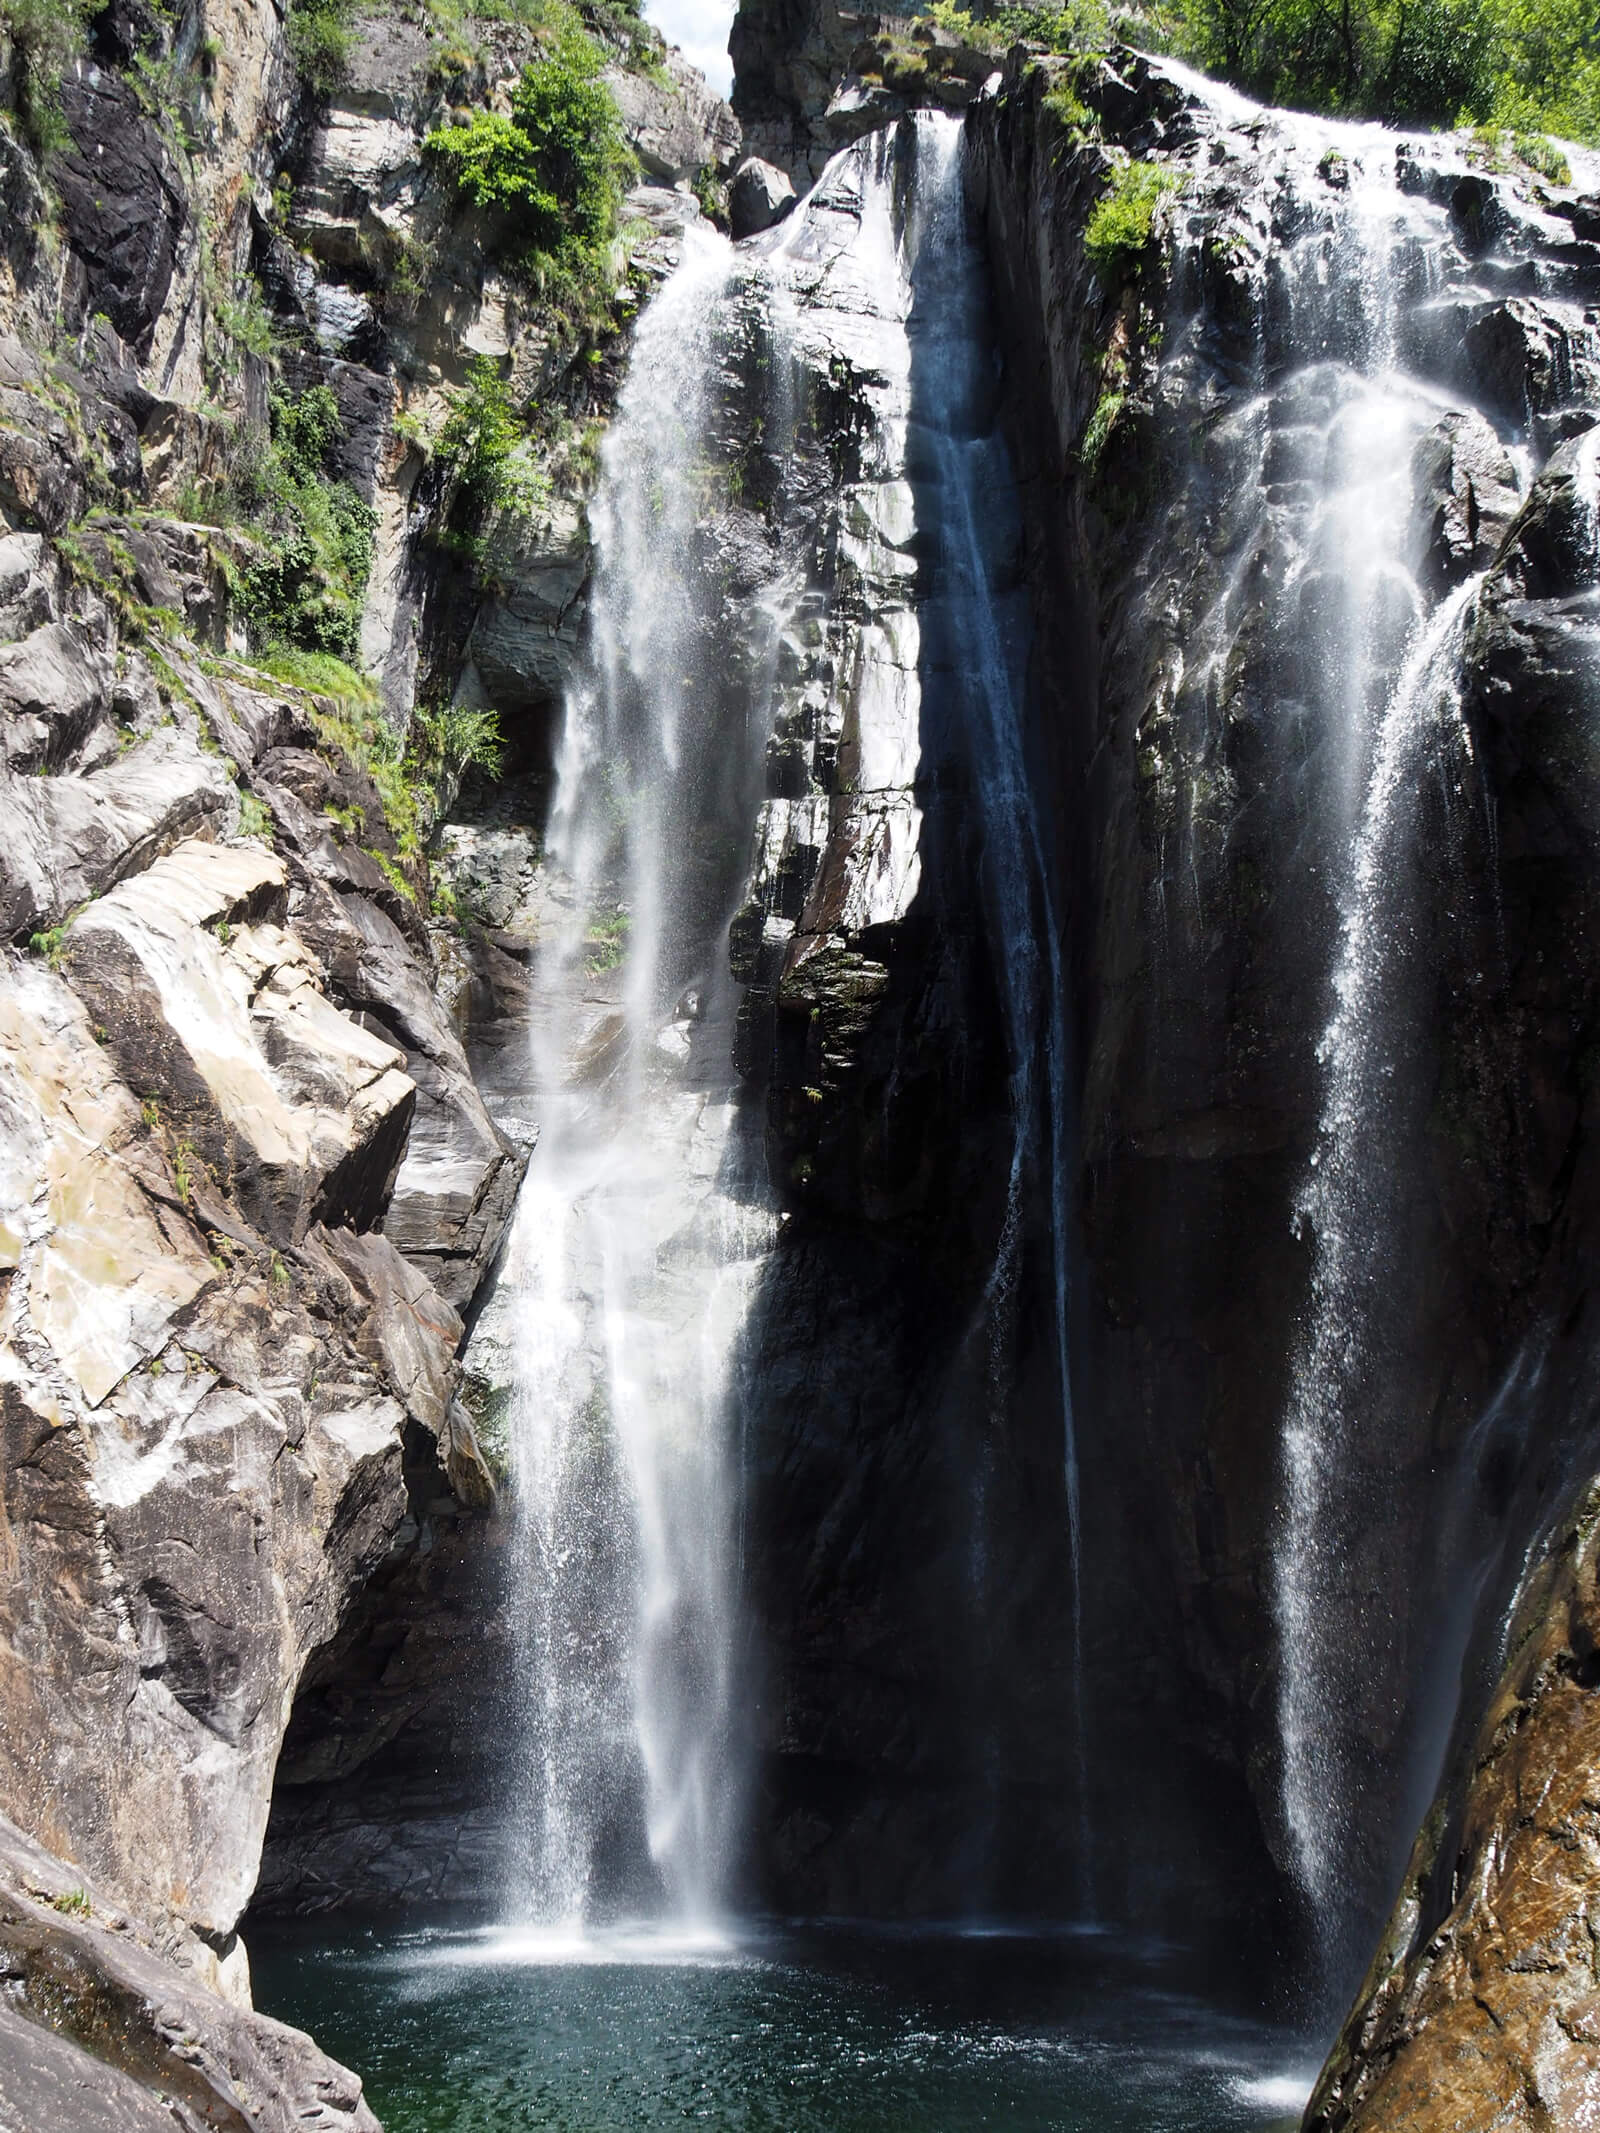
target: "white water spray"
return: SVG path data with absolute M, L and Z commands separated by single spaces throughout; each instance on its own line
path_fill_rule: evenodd
M 724 950 L 742 828 L 747 834 L 766 736 L 762 705 L 724 690 L 704 548 L 706 488 L 715 480 L 717 347 L 729 332 L 734 253 L 720 238 L 691 227 L 684 264 L 643 316 L 592 514 L 596 551 L 589 665 L 568 706 L 547 855 L 550 896 L 535 969 L 534 1082 L 545 1124 L 521 1202 L 509 1278 L 523 1295 L 514 1447 L 519 1525 L 525 1809 L 511 1910 L 523 1918 L 587 1921 L 623 1906 L 702 1925 L 719 1911 L 739 1798 L 730 1722 L 736 1665 L 730 1359 L 755 1270 L 775 1228 L 756 1167 L 743 1157 L 730 1055 L 734 992 Z M 779 604 L 757 602 L 755 627 L 776 634 Z

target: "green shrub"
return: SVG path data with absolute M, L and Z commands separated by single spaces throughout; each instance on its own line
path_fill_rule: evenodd
M 1102 392 L 1086 425 L 1078 448 L 1079 460 L 1086 473 L 1092 476 L 1097 469 L 1102 454 L 1126 402 L 1126 391 L 1114 388 Z
M 241 473 L 242 500 L 265 520 L 260 551 L 242 574 L 236 602 L 254 647 L 327 654 L 347 663 L 356 658 L 361 613 L 374 549 L 376 514 L 347 482 L 333 477 L 329 458 L 341 426 L 337 402 L 328 387 L 314 387 L 295 398 L 283 393 L 272 394 L 269 450 Z
M 272 831 L 272 816 L 264 804 L 254 792 L 242 791 L 239 797 L 239 836 L 270 840 Z
M 483 523 L 494 512 L 526 517 L 548 504 L 551 488 L 548 472 L 533 456 L 530 437 L 517 402 L 493 359 L 479 356 L 469 366 L 467 382 L 457 394 L 432 446 L 435 462 L 450 476 L 453 487 L 447 537 L 478 559 L 482 542 L 465 534 L 465 527 Z
M 505 746 L 498 711 L 451 704 L 437 707 L 419 707 L 412 725 L 410 753 L 417 775 L 432 782 L 457 777 L 472 769 L 491 779 L 498 779 L 503 773 Z
M 1153 238 L 1155 213 L 1161 199 L 1180 184 L 1176 175 L 1160 165 L 1135 160 L 1118 167 L 1089 215 L 1083 240 L 1086 254 L 1106 290 L 1112 294 L 1134 273 Z
M 291 686 L 325 697 L 346 711 L 362 711 L 376 706 L 380 693 L 371 678 L 334 655 L 278 644 L 264 647 L 252 656 L 258 670 Z
M 0 0 L 0 35 L 12 45 L 12 74 L 18 115 L 27 138 L 41 153 L 67 145 L 68 137 L 61 110 L 60 87 L 63 74 L 84 49 L 86 20 L 96 10 L 89 0 Z
M 1571 168 L 1568 160 L 1554 141 L 1541 134 L 1518 133 L 1514 140 L 1515 154 L 1527 165 L 1552 184 L 1565 187 L 1572 182 Z
M 471 510 L 482 512 L 500 501 L 508 480 L 508 469 L 514 452 L 525 434 L 509 389 L 492 358 L 479 357 L 470 362 L 466 386 L 458 393 L 434 443 L 434 459 L 451 474 L 459 494 Z
M 447 177 L 458 197 L 496 216 L 499 226 L 496 248 L 503 257 L 558 294 L 570 280 L 586 285 L 609 275 L 609 252 L 624 182 L 632 167 L 615 100 L 601 75 L 606 55 L 573 19 L 561 19 L 542 55 L 526 67 L 511 95 L 511 115 L 483 111 L 464 124 L 436 129 L 424 140 L 424 153 Z
M 287 37 L 289 48 L 302 81 L 315 95 L 327 97 L 340 87 L 348 76 L 353 37 L 350 20 L 353 0 L 295 0 L 288 19 Z
M 1109 39 L 1111 26 L 1106 0 L 1059 0 L 1059 4 L 1016 4 L 965 9 L 954 0 L 932 0 L 932 5 L 910 10 L 965 45 L 1001 57 L 1014 43 L 1028 43 L 1048 52 L 1067 54 L 1104 48 Z

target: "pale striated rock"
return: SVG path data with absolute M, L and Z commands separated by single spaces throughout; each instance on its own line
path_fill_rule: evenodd
M 668 49 L 662 64 L 663 80 L 617 68 L 610 69 L 605 77 L 621 112 L 625 130 L 647 175 L 669 182 L 693 178 L 705 168 L 725 168 L 738 153 L 740 126 L 727 105 L 709 89 L 702 75 L 675 49 Z
M 29 771 L 46 764 L 58 765 L 82 740 L 102 710 L 110 678 L 109 665 L 76 622 L 48 622 L 14 645 L 0 647 L 0 747 L 12 768 Z
M 12 937 L 56 924 L 84 902 L 149 864 L 176 843 L 208 826 L 218 827 L 235 809 L 235 792 L 218 755 L 201 753 L 189 739 L 172 730 L 163 730 L 85 776 L 35 777 L 0 770 L 0 934 Z
M 229 2127 L 236 2133 L 380 2133 L 357 2077 L 324 2056 L 308 2037 L 205 1988 L 216 1961 L 205 1945 L 168 1927 L 157 1937 L 154 1920 L 130 1918 L 89 1878 L 71 1871 L 0 1816 L 0 1956 L 8 1991 L 0 2016 L 0 2123 L 25 2133 L 171 2133 L 175 2126 Z
M 0 642 L 12 642 L 54 618 L 55 605 L 44 537 L 36 533 L 10 533 L 0 536 Z
M 95 1405 L 134 1367 L 165 1344 L 173 1317 L 215 1279 L 215 1270 L 188 1224 L 173 1218 L 120 1157 L 140 1132 L 139 1109 L 90 1033 L 85 1012 L 64 985 L 35 963 L 12 965 L 0 990 L 0 1129 L 7 1157 L 0 1173 L 0 1264 L 11 1270 L 32 1265 L 30 1320 L 86 1400 Z M 7 1337 L 17 1328 L 13 1298 L 7 1313 Z
M 110 1030 L 108 1041 L 133 1086 L 155 1092 L 175 1131 L 191 1140 L 195 1156 L 276 1242 L 297 1243 L 313 1220 L 370 1226 L 381 1211 L 405 1145 L 415 1093 L 399 1051 L 367 1033 L 327 1001 L 320 989 L 321 969 L 307 949 L 272 919 L 282 911 L 287 869 L 273 853 L 191 842 L 86 910 L 71 928 L 67 962 L 75 988 Z
M 301 1663 L 332 1630 L 346 1597 L 388 1549 L 405 1512 L 399 1428 L 409 1401 L 433 1428 L 451 1386 L 454 1315 L 404 1280 L 410 1316 L 402 1348 L 363 1331 L 374 1301 L 276 1256 L 219 1202 L 206 1201 L 216 1249 L 193 1226 L 205 1189 L 166 1134 L 150 1130 L 64 982 L 38 963 L 11 963 L 0 976 L 0 1198 L 8 1278 L 0 1369 L 0 1465 L 7 1576 L 0 1612 L 0 1806 L 66 1859 L 158 1917 L 171 1910 L 216 1936 L 230 1932 L 253 1883 L 279 1741 Z M 139 1016 L 135 998 L 98 1010 Z

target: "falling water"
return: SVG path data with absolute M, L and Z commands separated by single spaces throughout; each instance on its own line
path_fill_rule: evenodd
M 550 897 L 535 970 L 534 1081 L 542 1100 L 543 1136 L 520 1203 L 513 1278 L 523 1294 L 515 1450 L 524 1663 L 524 1813 L 513 1907 L 524 1918 L 574 1921 L 626 1907 L 704 1926 L 719 1910 L 738 1800 L 729 1722 L 735 1670 L 729 1359 L 754 1270 L 775 1226 L 741 1132 L 730 1055 L 734 996 L 724 945 L 767 740 L 760 678 L 782 617 L 780 577 L 744 616 L 745 687 L 729 686 L 709 511 L 720 481 L 718 364 L 736 324 L 733 249 L 702 227 L 690 228 L 684 263 L 642 318 L 592 513 L 595 552 L 588 665 L 568 704 L 547 857 Z
M 1360 1789 L 1348 1731 L 1361 1677 L 1371 1671 L 1385 1633 L 1374 1596 L 1352 1585 L 1347 1571 L 1365 1506 L 1351 1501 L 1344 1477 L 1346 1417 L 1370 1365 L 1368 1331 L 1384 1321 L 1383 1292 L 1394 1272 L 1373 1229 L 1375 1138 L 1386 1139 L 1393 1120 L 1389 977 L 1397 956 L 1394 882 L 1415 831 L 1415 791 L 1441 738 L 1458 719 L 1462 644 L 1479 580 L 1474 578 L 1450 593 L 1418 631 L 1380 726 L 1342 914 L 1334 1013 L 1317 1051 L 1326 1084 L 1316 1150 L 1296 1207 L 1296 1225 L 1310 1234 L 1315 1250 L 1310 1317 L 1295 1358 L 1283 1447 L 1285 1505 L 1274 1598 L 1287 1661 L 1279 1684 L 1285 1817 L 1297 1878 L 1330 1933 L 1341 1907 L 1342 1881 L 1359 1834 Z
M 958 747 L 969 763 L 982 827 L 981 889 L 995 960 L 1010 1056 L 1013 1138 L 1005 1215 L 987 1302 L 1000 1340 L 1019 1270 L 1026 1187 L 1041 1179 L 1049 1227 L 1052 1327 L 1061 1420 L 1074 1649 L 1072 1659 L 1081 1907 L 1093 1908 L 1081 1639 L 1081 1507 L 1069 1360 L 1069 1253 L 1068 1042 L 1064 971 L 1048 844 L 1025 749 L 1022 691 L 1027 642 L 1016 567 L 1017 511 L 1008 454 L 994 424 L 994 372 L 987 358 L 985 278 L 966 220 L 961 166 L 963 133 L 959 120 L 926 112 L 916 120 L 916 178 L 906 256 L 913 285 L 910 461 L 915 479 L 917 519 L 937 530 L 937 580 L 925 627 L 944 712 L 959 727 Z M 994 1371 L 993 1398 L 1003 1404 L 1009 1382 L 1004 1364 Z
M 978 884 L 1005 1020 L 1014 1126 L 1006 1209 L 987 1305 L 997 1343 L 1010 1322 L 1032 1192 L 1045 1203 L 1073 1585 L 1082 1544 L 1067 1354 L 1067 1041 L 1049 854 L 1023 751 L 1021 683 L 1026 647 L 1013 486 L 994 422 L 981 270 L 964 221 L 959 122 L 932 114 L 844 153 L 783 232 L 739 252 L 702 230 L 646 315 L 600 469 L 587 664 L 568 708 L 546 859 L 547 897 L 535 969 L 533 1080 L 544 1130 L 524 1191 L 507 1278 L 522 1298 L 515 1422 L 524 1762 L 514 1911 L 559 1923 L 644 1911 L 703 1926 L 723 1905 L 739 1807 L 735 1357 L 757 1270 L 776 1233 L 758 1146 L 737 1097 L 727 936 L 755 829 L 758 854 L 786 803 L 761 800 L 781 641 L 804 598 L 816 492 L 773 495 L 760 534 L 727 535 L 728 470 L 756 435 L 777 468 L 793 455 L 798 368 L 831 376 L 839 348 L 859 348 L 876 407 L 866 496 L 908 491 L 925 565 L 912 609 L 891 599 L 862 656 L 886 663 L 881 683 L 857 682 L 861 781 L 905 841 L 903 895 L 916 893 L 918 739 L 968 766 L 979 830 Z M 746 569 L 752 538 L 772 549 L 753 587 L 727 594 L 730 554 Z M 765 379 L 760 412 L 734 404 L 754 373 Z M 1079 1699 L 1079 1806 L 1087 1812 Z M 763 359 L 747 362 L 753 317 Z

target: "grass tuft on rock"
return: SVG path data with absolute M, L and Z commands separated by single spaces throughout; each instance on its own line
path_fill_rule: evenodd
M 1084 237 L 1085 253 L 1107 292 L 1114 294 L 1138 268 L 1154 241 L 1156 211 L 1163 197 L 1177 189 L 1181 181 L 1172 171 L 1158 164 L 1134 160 L 1115 169 L 1107 187 L 1088 216 Z

